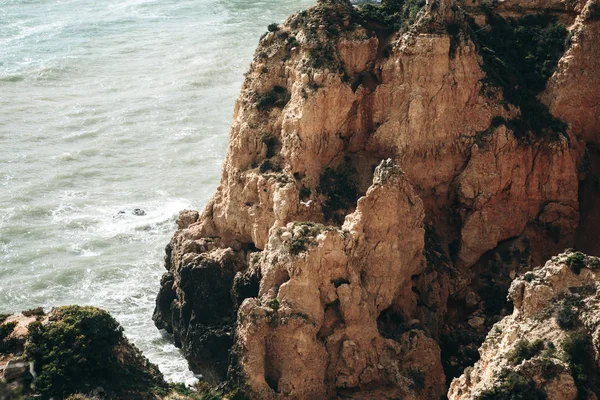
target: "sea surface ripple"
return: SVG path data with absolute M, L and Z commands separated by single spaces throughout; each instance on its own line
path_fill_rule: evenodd
M 161 274 L 164 248 L 175 228 L 174 220 L 179 210 L 186 208 L 202 209 L 217 185 L 225 152 L 233 106 L 259 37 L 271 22 L 282 22 L 289 13 L 310 6 L 314 1 L 248 0 L 0 0 L 0 314 L 41 306 L 48 310 L 55 305 L 90 304 L 108 309 L 124 327 L 126 333 L 170 380 L 190 382 L 194 379 L 180 353 L 152 323 L 151 316 Z M 131 213 L 138 208 L 146 212 L 140 217 Z

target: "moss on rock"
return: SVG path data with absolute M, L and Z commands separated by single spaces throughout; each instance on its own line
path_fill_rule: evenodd
M 123 330 L 116 320 L 105 311 L 94 307 L 67 306 L 54 309 L 47 323 L 37 321 L 30 323 L 26 354 L 34 363 L 36 372 L 38 376 L 35 383 L 36 392 L 43 398 L 64 398 L 74 394 L 102 393 L 104 398 L 125 398 L 137 399 L 150 397 L 151 388 L 165 386 L 165 382 L 157 367 L 147 361 L 137 349 L 129 343 L 123 334 Z

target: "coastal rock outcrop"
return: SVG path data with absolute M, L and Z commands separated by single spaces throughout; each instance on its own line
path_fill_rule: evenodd
M 597 1 L 572 3 L 511 2 L 484 4 L 448 0 L 421 2 L 386 0 L 382 6 L 354 7 L 346 0 L 322 0 L 309 10 L 296 13 L 262 37 L 236 103 L 228 151 L 219 188 L 202 213 L 186 210 L 178 217 L 178 229 L 166 249 L 165 268 L 154 316 L 157 326 L 171 332 L 195 370 L 212 383 L 226 381 L 246 385 L 255 398 L 433 398 L 444 392 L 444 385 L 478 359 L 477 349 L 492 325 L 511 311 L 506 295 L 512 278 L 569 247 L 578 246 L 593 254 L 600 249 L 593 222 L 600 218 L 598 206 L 600 166 L 596 97 L 600 90 L 594 79 L 579 98 L 571 85 L 583 85 L 585 73 L 597 76 L 594 38 L 598 39 Z M 571 108 L 571 99 L 586 110 Z
M 162 389 L 166 394 L 168 386 L 158 368 L 147 360 L 137 348 L 128 341 L 119 325 L 107 312 L 94 307 L 65 306 L 54 308 L 48 315 L 40 308 L 13 315 L 2 315 L 0 322 L 0 394 L 2 398 L 17 399 L 32 395 L 43 398 L 66 398 L 75 394 L 112 399 L 158 399 L 158 390 Z
M 568 251 L 553 258 L 544 265 L 517 278 L 511 285 L 509 295 L 514 305 L 513 313 L 494 325 L 480 349 L 481 359 L 472 367 L 466 369 L 463 375 L 452 382 L 448 396 L 449 400 L 506 398 L 511 395 L 520 398 L 568 400 L 597 398 L 600 392 L 598 333 L 599 320 L 598 307 L 600 300 L 598 293 L 600 282 L 600 259 L 578 252 Z
M 444 393 L 444 380 L 438 344 L 417 324 L 411 325 L 409 318 L 415 311 L 417 299 L 412 290 L 411 277 L 423 271 L 422 255 L 424 244 L 423 205 L 401 170 L 388 159 L 376 169 L 373 184 L 358 202 L 356 211 L 348 216 L 341 228 L 310 223 L 291 223 L 273 233 L 264 253 L 251 261 L 250 268 L 262 277 L 258 297 L 244 300 L 239 309 L 235 351 L 243 378 L 256 398 L 324 398 L 361 389 L 362 395 L 371 398 L 382 398 L 382 387 L 386 396 L 400 398 L 436 398 Z

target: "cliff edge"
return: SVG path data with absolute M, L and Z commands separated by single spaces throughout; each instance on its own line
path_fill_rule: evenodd
M 600 133 L 600 57 L 595 47 L 600 37 L 599 5 L 596 0 L 552 1 L 509 0 L 502 2 L 421 1 L 385 1 L 382 6 L 367 5 L 357 8 L 343 0 L 322 0 L 312 8 L 290 16 L 282 25 L 272 25 L 261 39 L 235 107 L 228 152 L 219 188 L 202 213 L 186 210 L 179 215 L 178 229 L 166 249 L 165 268 L 154 316 L 157 326 L 171 332 L 195 371 L 212 383 L 226 381 L 245 386 L 252 398 L 438 398 L 447 392 L 447 384 L 480 358 L 477 349 L 493 324 L 512 311 L 506 296 L 511 280 L 569 247 L 600 255 L 600 240 L 594 228 L 599 221 Z

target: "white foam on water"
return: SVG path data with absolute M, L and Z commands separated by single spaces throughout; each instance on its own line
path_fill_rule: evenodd
M 44 305 L 45 309 L 64 304 L 91 304 L 108 309 L 123 326 L 127 335 L 170 380 L 192 382 L 194 378 L 179 350 L 173 346 L 169 337 L 156 329 L 151 319 L 163 267 L 164 248 L 176 228 L 174 219 L 183 208 L 201 209 L 218 185 L 234 104 L 259 37 L 269 23 L 282 21 L 291 11 L 309 6 L 313 0 L 250 2 L 246 0 L 108 0 L 100 2 L 89 0 L 0 0 L 0 122 L 0 314 Z M 143 209 L 146 215 L 132 215 L 133 209 Z

